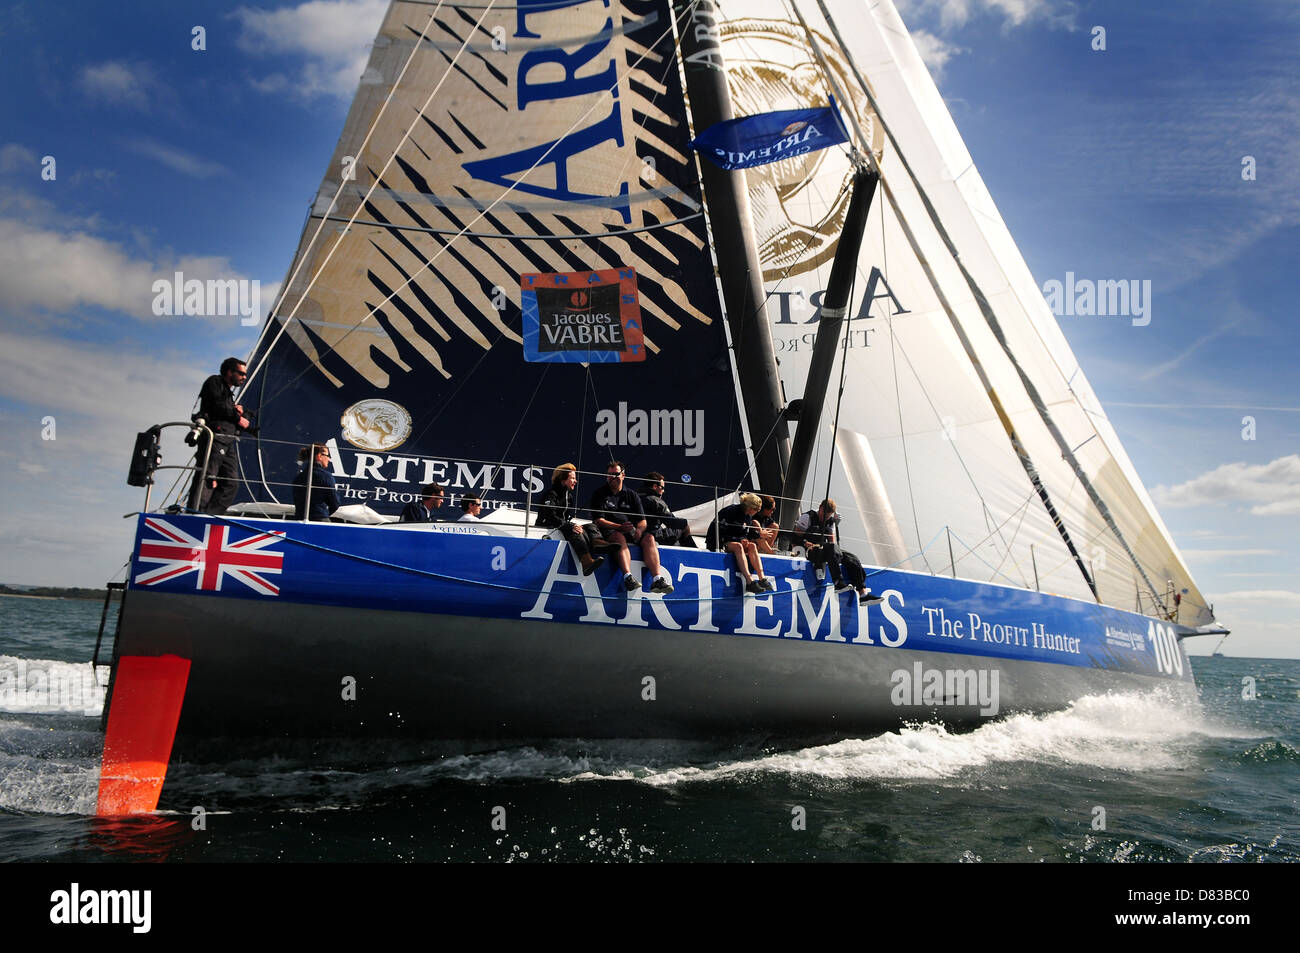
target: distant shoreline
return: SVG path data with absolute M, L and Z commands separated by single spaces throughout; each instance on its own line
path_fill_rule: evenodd
M 25 587 L 21 589 L 6 585 L 0 584 L 0 596 L 5 596 L 34 599 L 67 599 L 89 601 L 97 600 L 102 601 L 107 590 L 72 587 L 68 588 L 45 586 L 37 586 Z

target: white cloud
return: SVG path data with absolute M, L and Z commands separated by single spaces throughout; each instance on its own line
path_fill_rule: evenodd
M 172 279 L 175 271 L 200 280 L 241 277 L 223 257 L 189 257 L 151 261 L 136 257 L 121 244 L 81 231 L 66 231 L 29 225 L 18 220 L 0 218 L 0 306 L 17 313 L 33 307 L 60 314 L 82 306 L 99 307 L 138 317 L 152 316 L 153 282 L 160 278 Z
M 79 76 L 80 87 L 91 97 L 113 104 L 144 110 L 149 107 L 151 95 L 158 85 L 152 70 L 147 64 L 110 61 L 84 67 Z
M 369 57 L 369 47 L 381 24 L 388 5 L 387 0 L 310 0 L 297 6 L 276 10 L 264 10 L 241 7 L 231 15 L 241 23 L 242 29 L 237 41 L 241 49 L 252 54 L 269 54 L 278 63 L 287 54 L 303 57 L 303 63 L 293 75 L 277 72 L 253 81 L 254 87 L 264 92 L 279 92 L 288 88 L 304 99 L 325 95 L 348 99 L 354 94 Z
M 164 280 L 175 286 L 178 271 L 186 283 L 250 279 L 233 267 L 227 258 L 215 256 L 176 256 L 167 252 L 148 257 L 123 244 L 91 233 L 89 222 L 74 230 L 63 230 L 47 221 L 43 226 L 0 216 L 0 328 L 34 324 L 34 310 L 56 315 L 74 315 L 78 308 L 100 308 L 145 320 L 155 320 L 156 281 Z M 156 316 L 157 320 L 203 321 L 207 331 L 226 329 L 241 338 L 252 331 L 242 320 L 255 316 L 259 325 L 280 290 L 280 280 L 259 282 L 255 286 L 238 286 L 235 297 L 227 298 L 225 289 L 204 306 L 215 309 L 203 317 Z M 38 203 L 33 208 L 41 218 L 49 211 Z
M 948 43 L 930 32 L 920 29 L 910 30 L 911 36 L 923 61 L 937 82 L 940 78 L 945 65 L 953 56 L 964 51 L 961 47 Z
M 1181 552 L 1184 557 L 1201 561 L 1206 561 L 1223 558 L 1233 558 L 1247 556 L 1279 555 L 1282 551 L 1274 549 L 1182 549 Z
M 124 142 L 125 147 L 140 155 L 154 160 L 173 170 L 192 177 L 203 179 L 230 174 L 229 170 L 219 163 L 213 162 L 149 138 L 135 138 Z
M 1180 366 L 1193 354 L 1206 344 L 1228 332 L 1242 323 L 1245 318 L 1239 315 L 1231 320 L 1214 325 L 1208 332 L 1200 336 L 1181 351 L 1169 359 L 1158 364 L 1139 376 L 1138 380 L 1147 381 L 1164 375 Z
M 1300 514 L 1300 454 L 1291 454 L 1263 464 L 1229 463 L 1176 486 L 1156 486 L 1151 494 L 1158 505 L 1176 507 L 1231 502 L 1251 503 L 1250 513 L 1257 515 L 1285 515 Z
M 1242 590 L 1214 594 L 1216 603 L 1225 601 L 1260 602 L 1300 606 L 1300 592 L 1284 590 Z
M 897 4 L 905 18 L 919 16 L 937 17 L 942 30 L 946 32 L 963 27 L 975 14 L 986 14 L 1001 17 L 1005 30 L 1039 19 L 1055 27 L 1074 29 L 1077 11 L 1076 5 L 1068 0 L 900 0 Z
M 11 143 L 0 147 L 0 173 L 6 173 L 16 171 L 28 171 L 34 174 L 38 171 L 38 157 L 35 152 L 21 145 Z
M 0 395 L 57 417 L 71 414 L 95 425 L 84 432 L 91 445 L 102 439 L 106 448 L 115 446 L 114 441 L 134 434 L 163 416 L 169 419 L 186 418 L 204 377 L 216 368 L 203 371 L 162 353 L 146 359 L 138 349 L 117 348 L 100 342 L 79 342 L 0 330 Z M 81 430 L 58 421 L 55 445 L 63 445 Z M 122 453 L 124 461 L 129 455 L 129 442 Z

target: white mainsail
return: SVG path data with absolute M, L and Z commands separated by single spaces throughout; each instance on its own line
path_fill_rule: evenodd
M 870 318 L 853 322 L 840 423 L 868 441 L 908 548 L 926 553 L 913 567 L 949 571 L 948 533 L 959 575 L 1049 591 L 1092 599 L 1087 582 L 1031 484 L 954 324 L 955 319 L 1095 582 L 1100 601 L 1123 608 L 1167 602 L 1166 584 L 1183 597 L 1178 620 L 1193 625 L 1213 618 L 993 203 L 923 62 L 891 2 L 837 3 L 829 11 L 843 46 L 819 6 L 806 0 L 798 5 L 831 70 L 828 80 L 790 4 L 767 0 L 744 5 L 745 17 L 723 25 L 723 45 L 738 113 L 818 104 L 835 86 L 870 138 L 884 180 L 866 229 L 851 314 L 864 314 L 861 301 L 878 268 Z M 843 154 L 820 153 L 748 172 L 760 244 L 782 250 L 801 244 L 814 254 L 780 256 L 764 277 L 779 306 L 771 309 L 787 394 L 798 394 L 806 374 L 814 311 L 794 306 L 824 289 L 851 164 Z M 1006 343 L 999 342 L 922 200 L 922 189 L 970 276 L 987 300 Z M 1061 441 L 1074 453 L 1080 471 L 1109 511 L 1112 527 L 1063 453 Z M 857 78 L 862 77 L 881 112 L 874 117 Z M 824 473 L 831 442 L 823 441 L 820 468 Z M 864 509 L 879 510 L 878 500 L 859 500 Z M 1032 402 L 1025 380 L 1039 395 L 1039 407 Z M 935 283 L 954 314 L 944 311 Z

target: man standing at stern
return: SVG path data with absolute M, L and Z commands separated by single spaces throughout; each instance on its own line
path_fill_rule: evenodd
M 206 435 L 200 436 L 197 443 L 195 480 L 202 483 L 197 506 L 199 511 L 215 515 L 223 514 L 234 500 L 238 484 L 237 435 L 251 426 L 242 405 L 235 402 L 233 388 L 242 386 L 246 376 L 245 362 L 231 356 L 221 363 L 220 373 L 206 379 L 200 391 L 198 416 L 203 418 L 213 435 L 206 473 L 201 473 L 207 445 Z

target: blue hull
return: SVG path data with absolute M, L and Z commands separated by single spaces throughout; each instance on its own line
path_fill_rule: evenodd
M 1190 670 L 1174 625 L 1113 608 L 1026 590 L 921 574 L 868 568 L 868 584 L 884 601 L 860 607 L 853 592 L 835 594 L 806 561 L 785 557 L 763 559 L 777 592 L 744 597 L 730 555 L 665 547 L 660 554 L 676 590 L 669 596 L 627 592 L 608 566 L 584 578 L 565 544 L 555 540 L 481 534 L 465 524 L 372 527 L 178 516 L 141 516 L 115 656 L 176 654 L 193 660 L 178 741 L 244 736 L 512 739 L 550 737 L 716 737 L 723 734 L 850 735 L 925 717 L 968 723 L 1018 710 L 1051 710 L 1091 692 L 1162 689 L 1194 696 Z

